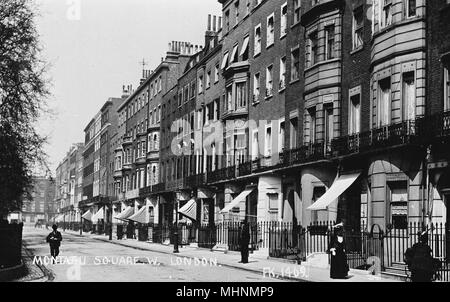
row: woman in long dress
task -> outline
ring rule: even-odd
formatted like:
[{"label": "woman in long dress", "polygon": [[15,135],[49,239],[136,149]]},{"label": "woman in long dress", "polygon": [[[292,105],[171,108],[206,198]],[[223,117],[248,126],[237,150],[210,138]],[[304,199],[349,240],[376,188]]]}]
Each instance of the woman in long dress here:
[{"label": "woman in long dress", "polygon": [[330,266],[330,278],[335,279],[344,279],[348,276],[349,268],[347,261],[347,258],[345,252],[344,240],[343,235],[341,231],[336,231],[334,235],[333,234],[333,239],[330,246],[329,251],[331,257]]}]

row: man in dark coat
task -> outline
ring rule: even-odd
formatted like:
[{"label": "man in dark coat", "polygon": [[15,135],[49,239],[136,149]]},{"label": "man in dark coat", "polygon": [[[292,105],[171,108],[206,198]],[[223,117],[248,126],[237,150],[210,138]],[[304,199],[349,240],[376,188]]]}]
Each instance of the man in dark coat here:
[{"label": "man in dark coat", "polygon": [[240,263],[248,263],[249,251],[248,244],[249,246],[250,239],[249,226],[247,221],[244,221],[241,228],[240,237],[240,241],[241,259]]},{"label": "man in dark coat", "polygon": [[58,231],[57,230],[57,225],[53,225],[52,227],[53,231],[48,235],[46,239],[47,243],[49,243],[50,246],[51,256],[54,264],[56,258],[59,254],[59,251],[60,243],[62,240],[62,236],[60,232]]},{"label": "man in dark coat", "polygon": [[428,236],[427,231],[420,233],[419,242],[414,244],[412,248],[408,249],[405,254],[405,262],[411,272],[411,278],[413,282],[431,282],[434,274],[436,270],[434,260],[432,256],[432,251],[428,244]]},{"label": "man in dark coat", "polygon": [[343,231],[341,227],[334,229],[333,238],[330,245],[329,252],[331,256],[330,267],[330,278],[335,279],[344,279],[348,276],[349,268],[347,260],[343,238]]}]

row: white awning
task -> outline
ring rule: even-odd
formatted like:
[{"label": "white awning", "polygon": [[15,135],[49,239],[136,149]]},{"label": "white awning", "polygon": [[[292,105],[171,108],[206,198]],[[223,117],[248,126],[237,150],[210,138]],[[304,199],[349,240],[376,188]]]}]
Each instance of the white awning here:
[{"label": "white awning", "polygon": [[236,44],[233,49],[230,59],[230,63],[236,62],[238,61],[237,57],[235,61],[235,57],[238,51],[238,44]]},{"label": "white awning", "polygon": [[257,187],[252,187],[254,188],[248,188],[243,191],[233,200],[222,209],[219,213],[221,214],[225,214],[229,212],[230,212],[231,209],[239,205],[240,202],[245,201],[246,197]]},{"label": "white awning", "polygon": [[115,218],[121,220],[127,220],[128,218],[134,214],[134,207],[128,206],[125,210],[118,214]]},{"label": "white awning", "polygon": [[249,36],[245,37],[245,38],[243,42],[243,45],[241,50],[240,55],[241,56],[246,52],[249,44]]},{"label": "white awning", "polygon": [[104,219],[104,210],[102,206],[92,217],[91,219],[93,222],[97,222],[99,220]]},{"label": "white awning", "polygon": [[314,204],[307,208],[309,210],[326,210],[328,206],[350,187],[359,176],[361,172],[358,173],[345,175],[340,176],[325,193],[325,194],[320,197]]},{"label": "white awning", "polygon": [[224,68],[225,70],[228,60],[228,55],[230,54],[226,53],[223,58],[221,66],[222,71]]},{"label": "white awning", "polygon": [[91,214],[90,210],[86,211],[82,216],[83,219],[90,221],[92,221],[92,212]]},{"label": "white awning", "polygon": [[183,215],[192,220],[197,220],[197,204],[195,199],[190,199],[189,201],[178,210],[178,213]]},{"label": "white awning", "polygon": [[134,214],[127,219],[130,220],[140,223],[144,224],[149,223],[148,206],[144,206],[140,208],[139,211]]}]

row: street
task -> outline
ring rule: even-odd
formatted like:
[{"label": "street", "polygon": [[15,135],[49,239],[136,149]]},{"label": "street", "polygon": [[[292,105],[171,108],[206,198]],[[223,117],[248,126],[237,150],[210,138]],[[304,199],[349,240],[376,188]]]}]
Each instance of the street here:
[{"label": "street", "polygon": [[280,282],[281,280],[265,277],[261,274],[221,266],[214,258],[195,260],[185,258],[181,255],[171,255],[150,251],[141,250],[101,241],[86,237],[82,237],[62,232],[63,238],[60,250],[61,263],[53,264],[49,261],[49,248],[45,240],[49,230],[25,227],[23,237],[27,247],[34,256],[34,261],[40,261],[54,276],[54,282],[125,282],[160,282],[253,282]]}]

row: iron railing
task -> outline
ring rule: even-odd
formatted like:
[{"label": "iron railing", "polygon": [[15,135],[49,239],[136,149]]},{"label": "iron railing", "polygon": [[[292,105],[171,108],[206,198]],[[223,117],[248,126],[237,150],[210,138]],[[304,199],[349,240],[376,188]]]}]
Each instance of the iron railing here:
[{"label": "iron railing", "polygon": [[375,128],[368,131],[341,137],[332,140],[331,149],[334,156],[339,156],[357,153],[376,149],[385,148],[393,146],[414,143],[420,143],[424,133],[424,118],[419,118],[414,120],[407,120],[402,122]]}]

